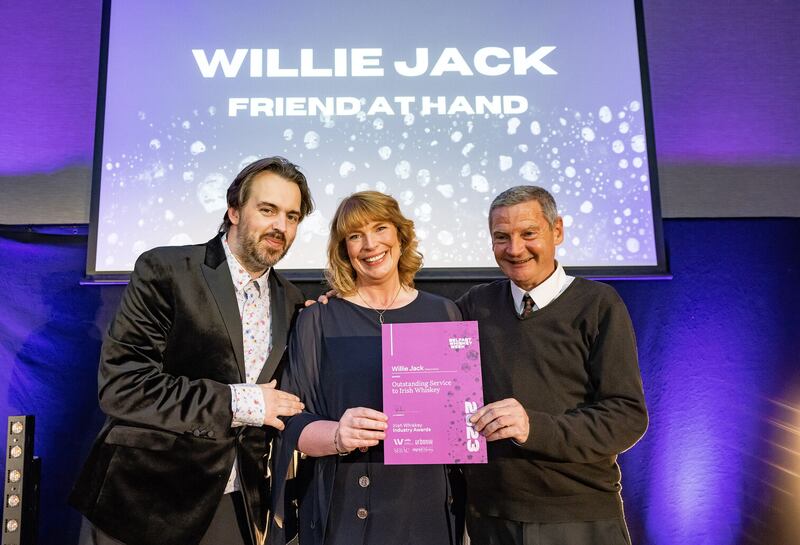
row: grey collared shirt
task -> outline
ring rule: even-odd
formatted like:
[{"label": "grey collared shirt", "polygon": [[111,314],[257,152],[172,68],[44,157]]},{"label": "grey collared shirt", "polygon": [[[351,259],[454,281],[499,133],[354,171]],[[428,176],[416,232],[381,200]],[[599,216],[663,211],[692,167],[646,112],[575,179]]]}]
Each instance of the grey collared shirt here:
[{"label": "grey collared shirt", "polygon": [[529,294],[534,303],[533,311],[535,311],[545,307],[562,294],[575,278],[566,274],[562,266],[556,262],[556,270],[543,282],[529,291],[525,291],[513,282],[510,283],[511,287],[511,294],[517,314],[521,314],[524,306],[523,300],[524,294]]}]

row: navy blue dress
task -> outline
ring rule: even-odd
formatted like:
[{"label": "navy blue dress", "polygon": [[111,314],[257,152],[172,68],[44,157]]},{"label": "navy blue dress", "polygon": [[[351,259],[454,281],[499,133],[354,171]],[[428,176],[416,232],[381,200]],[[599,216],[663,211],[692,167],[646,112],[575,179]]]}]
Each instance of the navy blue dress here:
[{"label": "navy blue dress", "polygon": [[[364,453],[357,450],[345,457],[331,456],[304,460],[297,480],[310,483],[300,501],[299,528],[302,545],[407,545],[411,544],[444,545],[454,544],[462,536],[456,520],[463,500],[457,492],[456,476],[446,465],[388,466],[383,464],[383,442]],[[382,411],[382,389],[380,325],[376,311],[340,299],[331,299],[327,305],[318,304],[303,310],[298,319],[290,345],[289,362],[284,372],[281,389],[296,393],[305,404],[307,412],[288,420],[282,443],[283,456],[296,445],[296,441],[305,425],[315,420],[339,420],[348,407],[367,407]],[[404,307],[385,311],[384,323],[448,321],[460,320],[460,312],[452,301],[419,291],[417,298]]]}]

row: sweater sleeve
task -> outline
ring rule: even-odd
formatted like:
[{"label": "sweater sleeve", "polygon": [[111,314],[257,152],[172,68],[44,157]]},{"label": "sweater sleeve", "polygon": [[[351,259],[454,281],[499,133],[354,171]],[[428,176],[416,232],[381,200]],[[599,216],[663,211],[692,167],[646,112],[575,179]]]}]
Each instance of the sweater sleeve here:
[{"label": "sweater sleeve", "polygon": [[597,328],[592,339],[586,366],[591,383],[591,395],[585,403],[558,415],[526,409],[530,422],[530,433],[527,441],[520,447],[534,454],[565,462],[589,463],[612,457],[632,447],[643,436],[648,424],[648,419],[639,369],[634,331],[625,305],[616,293],[611,290],[611,297],[603,297],[597,312]]}]

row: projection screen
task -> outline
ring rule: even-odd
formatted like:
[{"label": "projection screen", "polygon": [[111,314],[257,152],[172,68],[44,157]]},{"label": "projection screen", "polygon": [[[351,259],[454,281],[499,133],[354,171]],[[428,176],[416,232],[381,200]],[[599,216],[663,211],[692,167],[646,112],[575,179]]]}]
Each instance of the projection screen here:
[{"label": "projection screen", "polygon": [[294,246],[278,267],[299,278],[321,278],[330,219],[340,198],[358,190],[373,189],[392,194],[415,224],[424,258],[423,277],[491,277],[495,271],[487,223],[488,204],[500,191],[517,184],[542,185],[556,197],[566,233],[557,258],[573,272],[592,276],[655,275],[665,272],[641,8],[634,0],[540,2],[463,0],[454,2],[205,1],[116,0],[105,3],[90,237],[87,276],[97,279],[125,277],[140,253],[155,246],[203,243],[216,233],[226,207],[225,190],[240,168],[257,158],[279,154],[300,165],[310,183],[317,210],[301,224]]}]

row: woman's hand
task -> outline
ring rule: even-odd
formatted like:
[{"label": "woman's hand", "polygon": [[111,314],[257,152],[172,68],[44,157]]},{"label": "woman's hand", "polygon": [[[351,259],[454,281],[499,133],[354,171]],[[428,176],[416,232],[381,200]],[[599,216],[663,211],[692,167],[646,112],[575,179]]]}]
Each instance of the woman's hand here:
[{"label": "woman's hand", "polygon": [[384,413],[364,407],[348,408],[340,419],[334,437],[334,446],[339,454],[343,454],[359,448],[365,450],[369,447],[377,445],[381,441],[385,439],[385,431],[388,426],[388,418]]},{"label": "woman's hand", "polygon": [[309,456],[318,457],[333,455],[337,454],[344,455],[358,448],[365,452],[368,447],[377,445],[379,441],[384,440],[388,418],[385,414],[375,410],[363,407],[357,407],[346,410],[339,421],[320,420],[312,422],[305,426],[299,437],[297,447],[300,451]]}]

